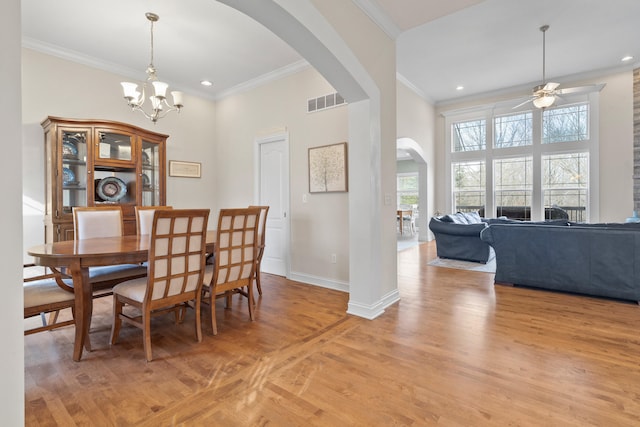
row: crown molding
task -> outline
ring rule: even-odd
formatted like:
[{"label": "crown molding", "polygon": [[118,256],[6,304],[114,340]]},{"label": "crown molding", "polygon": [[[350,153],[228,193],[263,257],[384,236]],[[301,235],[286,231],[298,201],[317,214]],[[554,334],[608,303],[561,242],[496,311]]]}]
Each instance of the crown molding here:
[{"label": "crown molding", "polygon": [[354,4],[358,6],[362,11],[392,39],[395,41],[402,31],[377,4],[374,0],[352,0]]},{"label": "crown molding", "polygon": [[310,64],[305,60],[301,60],[291,64],[242,83],[220,92],[216,94],[215,99],[217,101],[230,96],[239,94],[282,78],[292,75],[310,67]]},{"label": "crown molding", "polygon": [[398,72],[396,72],[396,77],[397,81],[401,83],[414,93],[425,101],[434,106],[435,102],[419,88],[415,85],[408,79]]}]

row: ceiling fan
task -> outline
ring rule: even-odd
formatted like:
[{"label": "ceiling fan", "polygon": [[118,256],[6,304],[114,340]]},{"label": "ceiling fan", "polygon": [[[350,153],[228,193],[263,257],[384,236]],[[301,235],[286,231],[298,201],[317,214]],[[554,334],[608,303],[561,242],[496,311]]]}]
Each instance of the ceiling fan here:
[{"label": "ceiling fan", "polygon": [[514,110],[530,102],[532,102],[535,107],[543,109],[552,106],[556,100],[560,95],[565,94],[577,93],[590,91],[596,85],[559,89],[560,83],[546,82],[545,65],[545,60],[546,40],[545,36],[546,32],[549,28],[549,25],[544,25],[539,28],[543,35],[543,63],[542,84],[538,85],[533,88],[533,96],[529,99],[513,107]]}]

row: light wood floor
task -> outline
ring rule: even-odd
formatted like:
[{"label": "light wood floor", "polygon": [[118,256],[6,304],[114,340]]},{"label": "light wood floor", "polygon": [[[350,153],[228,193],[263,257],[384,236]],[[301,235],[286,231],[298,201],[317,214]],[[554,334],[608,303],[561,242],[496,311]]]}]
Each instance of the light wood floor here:
[{"label": "light wood floor", "polygon": [[107,345],[111,321],[111,299],[103,299],[96,302],[91,337],[94,350],[77,363],[71,360],[73,329],[66,328],[25,337],[26,422],[28,426],[116,425],[167,426],[171,425],[268,426],[636,426],[640,425],[640,307],[634,304],[528,289],[492,285],[493,274],[426,266],[435,255],[435,246],[431,242],[398,253],[400,302],[373,321],[345,315],[348,295],[267,275],[263,275],[264,296],[258,300],[257,320],[250,324],[245,303],[236,296],[231,310],[218,309],[218,336],[212,336],[207,325],[203,342],[195,343],[190,312],[184,325],[174,325],[170,317],[153,319],[152,338],[155,361],[145,363],[140,330],[124,325],[118,344],[111,348]]}]

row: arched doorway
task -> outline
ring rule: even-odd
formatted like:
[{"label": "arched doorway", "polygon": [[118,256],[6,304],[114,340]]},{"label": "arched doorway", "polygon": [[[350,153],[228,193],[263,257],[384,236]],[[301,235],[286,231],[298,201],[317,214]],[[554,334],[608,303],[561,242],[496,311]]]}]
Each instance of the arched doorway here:
[{"label": "arched doorway", "polygon": [[401,152],[405,153],[416,163],[418,172],[418,200],[419,210],[422,214],[417,217],[416,221],[416,225],[418,229],[418,241],[428,241],[427,214],[428,210],[427,185],[427,177],[428,165],[423,151],[419,144],[413,139],[405,137],[397,138],[396,148],[397,152]]},{"label": "arched doorway", "polygon": [[[384,34],[377,56],[388,58],[388,73],[380,73],[380,65],[375,65],[376,75],[371,75],[365,67],[368,55],[365,47],[357,43],[350,45],[345,41],[345,32],[353,31],[353,26],[340,27],[344,22],[344,16],[351,14],[359,18],[363,12],[351,3],[340,6],[340,19],[333,23],[332,16],[338,9],[335,2],[328,3],[306,0],[263,0],[259,2],[243,0],[219,0],[256,20],[297,50],[348,102],[349,120],[349,300],[347,312],[362,317],[373,319],[383,313],[385,308],[398,300],[395,228],[395,207],[390,203],[395,187],[394,168],[384,167],[392,158],[394,147],[392,143],[395,138],[395,43]],[[372,39],[380,38],[381,30],[372,27],[368,30]],[[363,50],[359,57],[352,49]],[[344,30],[339,35],[335,28]]]}]

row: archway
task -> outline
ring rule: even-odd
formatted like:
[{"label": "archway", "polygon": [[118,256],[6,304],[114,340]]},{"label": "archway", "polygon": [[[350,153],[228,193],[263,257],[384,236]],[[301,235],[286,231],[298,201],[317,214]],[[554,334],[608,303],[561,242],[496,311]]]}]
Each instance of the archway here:
[{"label": "archway", "polygon": [[416,223],[419,231],[418,238],[419,241],[428,241],[428,235],[427,221],[428,203],[427,192],[428,184],[427,179],[428,165],[422,147],[413,139],[405,137],[397,138],[396,148],[399,152],[401,150],[409,155],[417,165],[418,171],[418,183],[419,181],[418,192],[419,206],[422,213],[418,217]]},{"label": "archway", "polygon": [[[360,15],[364,12],[351,5],[338,6],[337,2],[326,3],[307,0],[263,0],[258,2],[243,0],[217,0],[255,19],[297,50],[348,102],[349,122],[349,292],[348,313],[371,319],[383,313],[385,308],[398,300],[395,228],[395,207],[390,203],[395,186],[392,173],[395,168],[383,167],[395,147],[382,143],[384,136],[395,135],[395,72],[381,75],[378,69],[375,79],[363,65],[368,55],[358,57],[337,30],[349,12]],[[395,61],[395,44],[389,43],[386,51],[381,45],[379,52],[390,54],[391,61]],[[340,13],[339,21],[332,25],[328,22],[339,9]],[[356,49],[366,49],[355,43]]]}]

